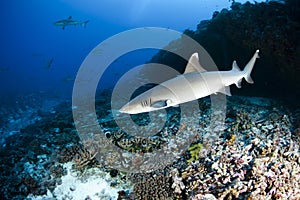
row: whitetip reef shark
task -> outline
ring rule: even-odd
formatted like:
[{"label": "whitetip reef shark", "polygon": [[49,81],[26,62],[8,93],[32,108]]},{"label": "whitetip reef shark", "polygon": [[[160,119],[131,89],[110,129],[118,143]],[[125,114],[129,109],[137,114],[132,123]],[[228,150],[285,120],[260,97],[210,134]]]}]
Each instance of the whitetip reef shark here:
[{"label": "whitetip reef shark", "polygon": [[235,61],[233,61],[232,70],[228,71],[207,71],[200,65],[199,60],[198,53],[193,53],[189,60],[184,73],[176,77],[166,81],[160,84],[137,96],[122,107],[119,111],[122,113],[135,114],[154,111],[167,108],[172,106],[175,107],[181,104],[211,95],[220,92],[225,94],[231,96],[229,85],[235,84],[239,88],[241,88],[241,84],[243,77],[249,83],[254,83],[250,75],[256,60],[259,57],[257,49],[253,56],[242,71],[240,69]]},{"label": "whitetip reef shark", "polygon": [[64,30],[66,26],[75,25],[83,25],[81,26],[86,27],[86,24],[90,21],[88,20],[84,21],[80,21],[74,20],[73,21],[72,16],[70,16],[66,19],[60,20],[55,22],[54,25],[59,26],[61,26],[63,30]]}]

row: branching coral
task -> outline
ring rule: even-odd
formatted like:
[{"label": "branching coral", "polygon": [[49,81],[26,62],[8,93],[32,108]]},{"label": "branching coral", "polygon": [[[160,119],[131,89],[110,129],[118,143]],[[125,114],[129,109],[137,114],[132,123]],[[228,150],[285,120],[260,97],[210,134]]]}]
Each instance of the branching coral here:
[{"label": "branching coral", "polygon": [[131,180],[135,183],[134,188],[134,199],[139,200],[155,200],[159,199],[164,200],[171,200],[173,199],[173,195],[170,182],[170,178],[162,173],[163,172],[159,172],[157,173],[153,173],[147,174],[137,175]]},{"label": "branching coral", "polygon": [[203,147],[203,145],[199,143],[195,144],[188,148],[188,152],[190,153],[191,158],[186,161],[189,163],[195,161],[197,161],[198,160],[200,156],[200,152]]},{"label": "branching coral", "polygon": [[97,162],[96,158],[97,152],[89,150],[82,148],[77,153],[74,158],[75,165],[74,166],[75,168],[81,170],[88,166],[92,166],[97,164]]}]

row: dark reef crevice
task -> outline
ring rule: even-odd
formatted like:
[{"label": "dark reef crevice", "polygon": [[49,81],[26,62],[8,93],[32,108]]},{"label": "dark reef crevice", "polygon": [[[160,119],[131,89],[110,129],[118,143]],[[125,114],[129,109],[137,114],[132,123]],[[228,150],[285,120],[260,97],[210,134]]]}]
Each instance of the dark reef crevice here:
[{"label": "dark reef crevice", "polygon": [[[196,30],[186,30],[183,32],[203,46],[213,59],[220,70],[227,70],[231,69],[231,62],[236,59],[242,70],[256,49],[260,49],[260,57],[252,73],[255,84],[251,85],[243,83],[243,87],[242,91],[232,86],[233,93],[241,95],[250,95],[281,98],[284,97],[293,98],[300,95],[300,81],[299,77],[300,71],[300,39],[299,34],[300,4],[300,0],[285,0],[285,4],[283,1],[270,1],[252,4],[248,2],[244,4],[233,2],[230,10],[224,9],[220,12],[215,12],[211,20],[206,20],[199,23]],[[161,50],[158,54],[154,56],[150,62],[162,63],[170,66],[182,73],[187,62],[181,58],[177,57],[172,53]],[[172,44],[179,45],[177,49],[185,45],[182,38]]]}]

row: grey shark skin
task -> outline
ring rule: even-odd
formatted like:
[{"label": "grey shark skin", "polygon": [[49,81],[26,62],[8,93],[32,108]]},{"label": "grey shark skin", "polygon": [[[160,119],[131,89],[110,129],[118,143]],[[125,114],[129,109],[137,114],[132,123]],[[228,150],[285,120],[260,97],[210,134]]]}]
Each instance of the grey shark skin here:
[{"label": "grey shark skin", "polygon": [[90,20],[84,21],[82,21],[72,20],[72,16],[70,16],[66,19],[60,20],[55,22],[54,25],[59,26],[61,26],[63,30],[64,29],[65,29],[66,26],[75,25],[83,25],[81,26],[86,27],[86,25],[89,21]]},{"label": "grey shark skin", "polygon": [[257,49],[253,56],[242,71],[240,70],[235,60],[233,62],[231,71],[206,71],[199,63],[198,53],[194,53],[190,58],[185,70],[184,74],[178,76],[162,83],[139,95],[122,107],[119,111],[122,113],[135,114],[154,111],[181,104],[211,95],[220,92],[225,94],[231,96],[229,88],[230,85],[235,84],[239,88],[241,88],[241,82],[243,78],[249,83],[254,83],[250,76],[252,70],[256,60],[259,57]]}]

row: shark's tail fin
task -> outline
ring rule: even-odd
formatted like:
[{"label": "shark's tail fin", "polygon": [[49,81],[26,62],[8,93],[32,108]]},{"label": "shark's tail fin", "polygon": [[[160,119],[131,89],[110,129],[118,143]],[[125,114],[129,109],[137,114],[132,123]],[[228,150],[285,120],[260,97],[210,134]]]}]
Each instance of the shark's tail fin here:
[{"label": "shark's tail fin", "polygon": [[254,65],[257,58],[259,58],[259,54],[258,56],[259,50],[256,50],[255,54],[253,56],[249,62],[248,62],[243,71],[244,76],[243,76],[248,83],[254,83],[254,82],[251,77],[250,75],[252,71]]},{"label": "shark's tail fin", "polygon": [[87,24],[89,21],[89,20],[85,21],[84,21],[82,25],[84,28],[85,28]]}]

